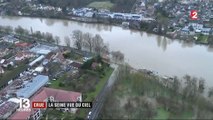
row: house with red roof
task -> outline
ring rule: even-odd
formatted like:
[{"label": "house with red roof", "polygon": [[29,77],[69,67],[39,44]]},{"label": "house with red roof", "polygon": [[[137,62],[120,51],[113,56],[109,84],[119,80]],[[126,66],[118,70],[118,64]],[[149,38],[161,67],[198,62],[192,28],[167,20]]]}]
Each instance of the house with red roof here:
[{"label": "house with red roof", "polygon": [[30,52],[18,52],[15,57],[15,60],[18,61],[25,60],[23,59],[29,58],[34,56],[34,54]]},{"label": "house with red roof", "polygon": [[62,53],[61,52],[57,52],[55,56],[53,58],[54,60],[60,63],[61,63],[65,62],[65,59]]},{"label": "house with red roof", "polygon": [[[78,92],[67,91],[63,90],[56,89],[43,87],[43,88],[38,91],[34,96],[32,96],[30,100],[31,104],[32,105],[32,102],[45,102],[49,101],[66,102],[75,102],[82,101],[82,94]],[[30,119],[37,120],[41,118],[42,114],[45,110],[45,109],[32,108],[32,106],[31,107],[31,111],[17,111],[12,115],[11,115],[9,119],[13,120],[22,119]],[[77,108],[63,108],[59,109],[68,112],[75,113],[77,110]]]},{"label": "house with red roof", "polygon": [[15,46],[18,47],[24,48],[29,47],[33,46],[32,45],[32,44],[25,42],[18,42],[20,43],[16,43]]}]

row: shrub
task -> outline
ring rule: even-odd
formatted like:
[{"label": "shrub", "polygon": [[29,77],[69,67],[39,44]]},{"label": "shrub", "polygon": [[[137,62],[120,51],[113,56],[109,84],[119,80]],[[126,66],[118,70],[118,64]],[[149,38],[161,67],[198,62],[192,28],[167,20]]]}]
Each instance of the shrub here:
[{"label": "shrub", "polygon": [[59,87],[64,87],[66,85],[64,83],[60,82],[59,85]]}]

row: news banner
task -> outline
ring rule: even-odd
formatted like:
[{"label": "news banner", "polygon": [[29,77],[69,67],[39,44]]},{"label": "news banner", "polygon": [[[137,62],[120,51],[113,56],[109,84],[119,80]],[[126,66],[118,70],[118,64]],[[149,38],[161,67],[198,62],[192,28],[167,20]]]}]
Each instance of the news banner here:
[{"label": "news banner", "polygon": [[32,108],[92,108],[92,102],[32,102]]}]

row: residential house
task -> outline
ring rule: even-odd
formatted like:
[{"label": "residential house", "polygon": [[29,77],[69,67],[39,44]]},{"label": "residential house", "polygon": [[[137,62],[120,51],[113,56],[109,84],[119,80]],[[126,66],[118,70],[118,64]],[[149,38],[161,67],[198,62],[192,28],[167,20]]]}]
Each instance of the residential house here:
[{"label": "residential house", "polygon": [[[66,102],[81,102],[82,100],[82,94],[78,92],[75,92],[62,90],[50,88],[46,88],[44,87],[38,91],[30,100],[31,102],[34,101],[38,101],[45,102],[49,101]],[[13,114],[9,119],[14,120],[21,119],[25,119],[39,120],[41,118],[43,110],[44,111],[46,110],[44,109],[34,108],[33,109],[31,105],[31,111],[27,112],[22,112],[18,111]],[[63,110],[63,111],[75,113],[77,110],[77,108],[62,108],[59,110]]]},{"label": "residential house", "polygon": [[15,46],[21,48],[28,48],[32,46],[32,44],[24,42],[18,42],[20,43],[16,43]]},{"label": "residential house", "polygon": [[3,74],[4,73],[4,69],[0,66],[0,74]]},{"label": "residential house", "polygon": [[10,101],[7,101],[3,102],[0,106],[0,119],[6,119],[18,108],[18,104]]},{"label": "residential house", "polygon": [[27,58],[35,57],[34,56],[34,54],[30,52],[18,52],[15,57],[16,62],[17,61],[21,61],[26,59]]},{"label": "residential house", "polygon": [[81,68],[82,64],[81,63],[73,62],[70,64],[73,68],[77,69]]},{"label": "residential house", "polygon": [[3,41],[11,43],[15,43],[20,41],[17,39],[12,35],[8,35],[3,37]]},{"label": "residential house", "polygon": [[53,57],[54,61],[61,63],[64,63],[65,61],[65,59],[62,53],[61,52],[57,52],[55,56]]},{"label": "residential house", "polygon": [[181,35],[188,35],[190,32],[188,27],[185,27],[181,29]]},{"label": "residential house", "polygon": [[14,64],[14,62],[6,60],[5,60],[2,65],[5,69],[6,68],[10,65],[13,66]]},{"label": "residential house", "polygon": [[203,28],[201,31],[202,34],[206,35],[210,35],[211,29],[212,28]]},{"label": "residential house", "polygon": [[96,62],[93,62],[91,66],[93,70],[98,69],[96,68],[102,65]]},{"label": "residential house", "polygon": [[194,23],[190,23],[187,25],[189,26],[187,27],[192,26],[194,30],[199,30],[203,29],[203,24]]}]

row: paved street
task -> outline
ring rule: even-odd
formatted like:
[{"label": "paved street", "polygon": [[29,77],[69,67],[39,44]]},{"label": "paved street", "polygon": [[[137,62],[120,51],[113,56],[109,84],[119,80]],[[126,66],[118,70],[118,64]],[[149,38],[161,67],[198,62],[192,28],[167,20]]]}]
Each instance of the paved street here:
[{"label": "paved street", "polygon": [[117,65],[113,65],[111,66],[115,69],[114,70],[108,81],[106,83],[102,90],[97,97],[95,101],[97,102],[93,103],[93,108],[91,110],[91,114],[89,118],[89,120],[92,120],[97,119],[98,116],[103,106],[103,102],[104,103],[107,96],[106,96],[109,91],[113,85],[116,79],[116,77],[118,73],[118,67]]}]

